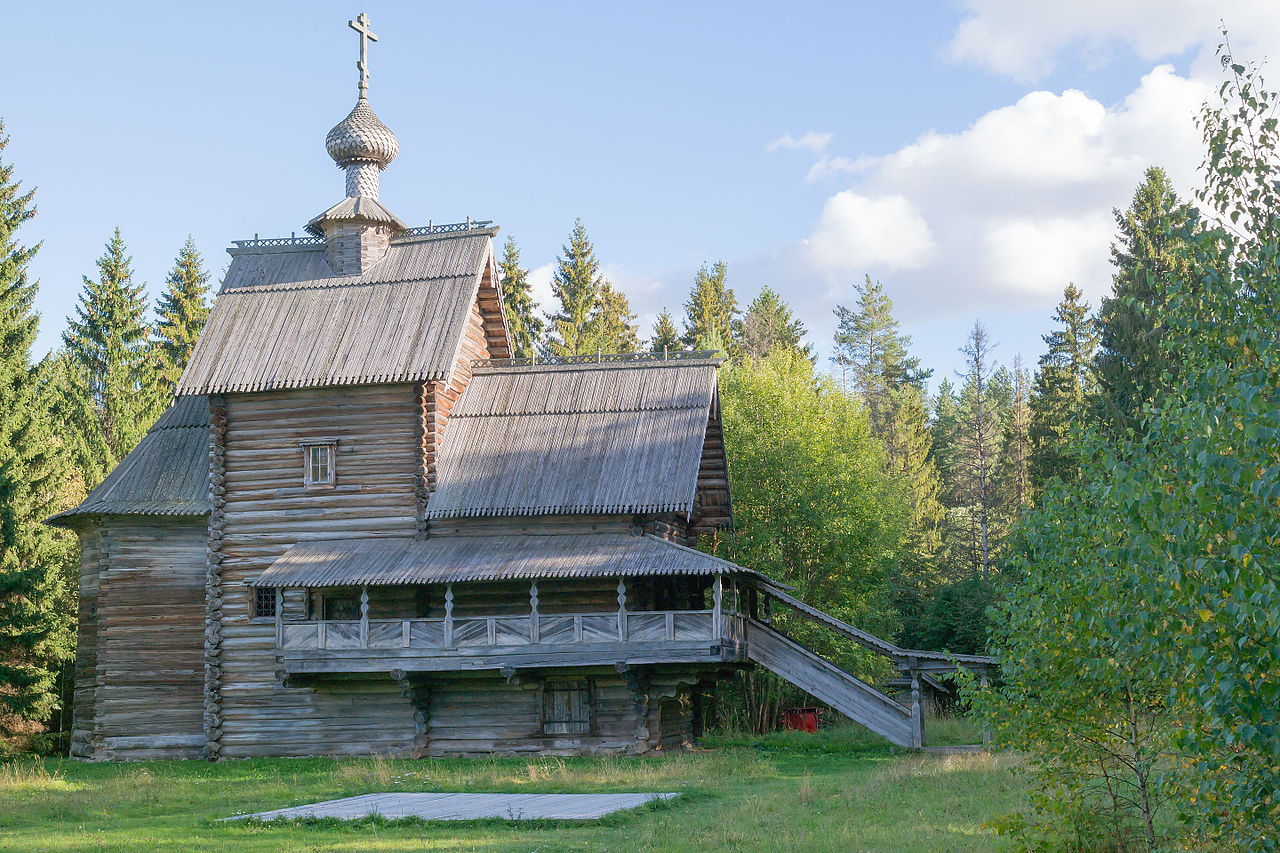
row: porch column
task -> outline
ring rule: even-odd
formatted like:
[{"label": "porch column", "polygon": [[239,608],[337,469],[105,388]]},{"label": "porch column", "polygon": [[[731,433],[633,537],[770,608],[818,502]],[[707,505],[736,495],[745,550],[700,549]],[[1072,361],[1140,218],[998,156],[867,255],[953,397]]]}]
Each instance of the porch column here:
[{"label": "porch column", "polygon": [[925,744],[923,712],[920,697],[920,677],[919,662],[917,658],[911,656],[908,660],[910,670],[912,699],[910,709],[911,745],[915,748],[923,748]]},{"label": "porch column", "polygon": [[368,648],[368,615],[369,605],[368,588],[366,584],[361,587],[360,606],[360,648]]},{"label": "porch column", "polygon": [[530,605],[531,609],[529,634],[530,638],[530,642],[536,644],[540,642],[539,610],[538,609],[539,599],[536,579],[531,582],[530,593]]},{"label": "porch column", "polygon": [[445,611],[443,631],[443,644],[445,649],[449,649],[453,648],[453,619],[452,615],[454,596],[451,583],[446,584],[445,601]]},{"label": "porch column", "polygon": [[281,587],[277,586],[274,591],[276,643],[278,648],[283,648],[283,592]]},{"label": "porch column", "polygon": [[713,620],[712,631],[712,640],[717,641],[721,638],[722,632],[722,624],[723,578],[722,573],[717,573],[714,578],[712,594],[713,602],[713,609],[712,616]]},{"label": "porch column", "polygon": [[625,577],[620,576],[617,591],[618,589],[617,600],[619,605],[618,612],[618,630],[619,640],[623,642],[627,641],[627,625],[626,592]]}]

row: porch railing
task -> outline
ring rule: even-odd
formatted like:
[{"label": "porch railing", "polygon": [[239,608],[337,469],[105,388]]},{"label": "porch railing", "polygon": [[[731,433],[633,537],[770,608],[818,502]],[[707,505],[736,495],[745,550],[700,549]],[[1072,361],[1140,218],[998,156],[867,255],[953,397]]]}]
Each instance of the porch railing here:
[{"label": "porch railing", "polygon": [[285,651],[380,649],[413,649],[442,652],[478,647],[637,643],[654,643],[741,642],[743,628],[738,614],[709,610],[557,614],[398,619],[280,621],[277,626],[279,647]]}]

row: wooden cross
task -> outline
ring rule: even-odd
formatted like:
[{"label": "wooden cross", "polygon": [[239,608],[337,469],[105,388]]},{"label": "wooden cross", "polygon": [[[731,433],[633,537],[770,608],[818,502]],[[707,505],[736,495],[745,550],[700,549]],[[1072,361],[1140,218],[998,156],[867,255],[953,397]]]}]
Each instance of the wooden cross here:
[{"label": "wooden cross", "polygon": [[360,58],[356,66],[360,72],[359,88],[361,98],[365,98],[367,94],[369,74],[367,60],[367,51],[368,41],[376,42],[378,38],[369,27],[369,20],[366,14],[362,12],[357,19],[349,22],[349,27],[360,34]]}]

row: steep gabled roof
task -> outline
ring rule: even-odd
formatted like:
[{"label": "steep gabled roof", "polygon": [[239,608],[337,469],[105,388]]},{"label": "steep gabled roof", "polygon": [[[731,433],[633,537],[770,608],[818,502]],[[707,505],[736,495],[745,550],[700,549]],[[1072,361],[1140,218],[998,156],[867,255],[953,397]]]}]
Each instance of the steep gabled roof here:
[{"label": "steep gabled roof", "polygon": [[437,457],[436,486],[427,503],[427,517],[569,513],[693,512],[705,434],[715,400],[718,358],[630,361],[561,365],[478,367],[450,416]]},{"label": "steep gabled roof", "polygon": [[233,260],[208,320],[176,391],[179,395],[258,391],[288,388],[446,379],[452,369],[470,309],[491,254],[494,228],[474,228],[456,233],[395,236],[385,258],[363,275],[334,276],[325,261],[323,240],[260,241],[231,251]]},{"label": "steep gabled roof", "polygon": [[191,396],[177,399],[161,416],[139,443],[77,507],[57,514],[47,521],[62,526],[77,517],[100,515],[147,515],[199,517],[208,513],[209,439],[209,403],[205,396]]}]

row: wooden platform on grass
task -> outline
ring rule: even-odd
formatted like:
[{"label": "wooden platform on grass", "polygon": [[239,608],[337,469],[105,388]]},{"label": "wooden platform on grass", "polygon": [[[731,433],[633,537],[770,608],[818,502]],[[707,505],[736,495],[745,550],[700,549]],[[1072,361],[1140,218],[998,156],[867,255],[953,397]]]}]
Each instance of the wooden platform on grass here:
[{"label": "wooden platform on grass", "polygon": [[636,808],[654,800],[670,800],[680,795],[673,793],[569,794],[443,793],[375,793],[245,815],[238,815],[224,820],[249,819],[271,820],[309,818],[357,819],[378,815],[389,819],[416,818],[427,820],[478,820],[494,818],[512,820],[592,820],[623,809]]}]

